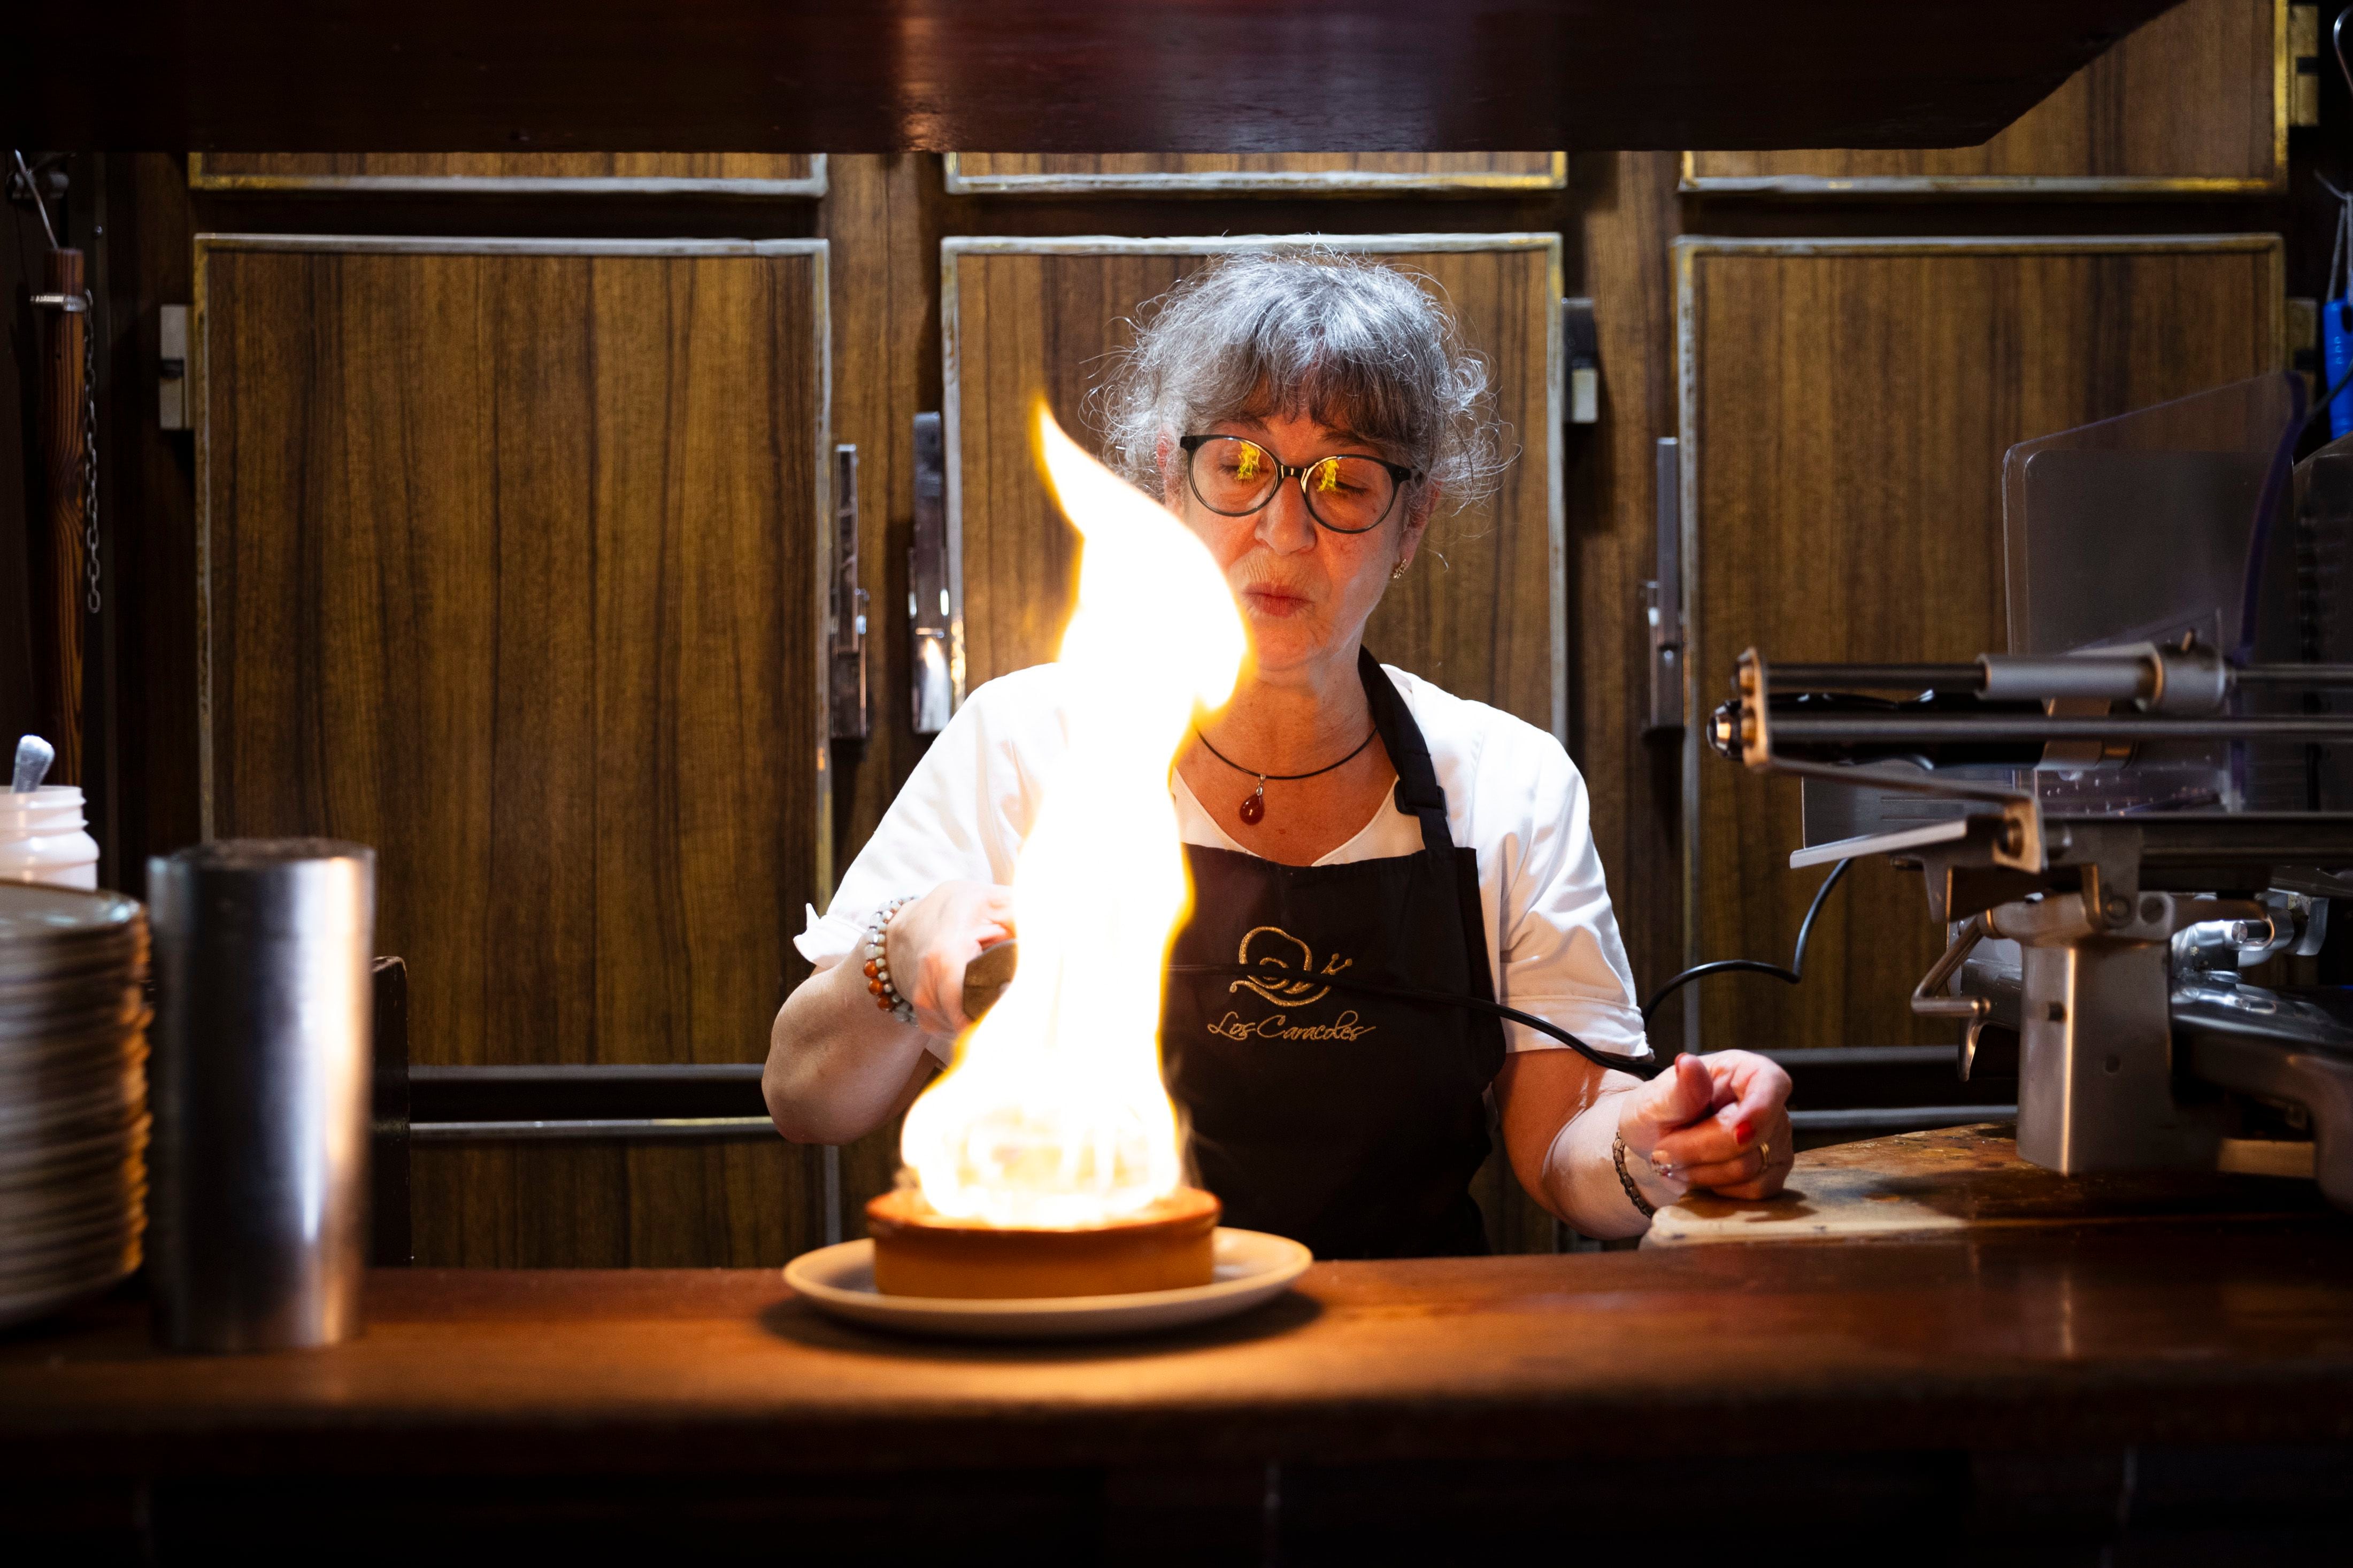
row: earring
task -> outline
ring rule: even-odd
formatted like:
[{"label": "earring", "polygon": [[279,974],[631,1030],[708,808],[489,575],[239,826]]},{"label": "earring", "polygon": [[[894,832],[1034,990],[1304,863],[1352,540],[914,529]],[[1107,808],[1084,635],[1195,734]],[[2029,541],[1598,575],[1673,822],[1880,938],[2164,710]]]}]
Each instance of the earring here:
[{"label": "earring", "polygon": [[1406,563],[1402,560],[1394,566],[1390,574],[1390,581],[1399,581],[1406,575],[1408,568]]}]

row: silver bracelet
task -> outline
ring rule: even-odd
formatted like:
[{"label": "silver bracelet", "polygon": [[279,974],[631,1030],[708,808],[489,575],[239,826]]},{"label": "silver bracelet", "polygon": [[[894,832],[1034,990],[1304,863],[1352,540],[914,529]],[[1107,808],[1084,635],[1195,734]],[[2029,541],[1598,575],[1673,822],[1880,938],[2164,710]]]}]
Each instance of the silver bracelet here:
[{"label": "silver bracelet", "polygon": [[888,924],[900,910],[917,900],[913,896],[902,896],[887,902],[871,917],[865,931],[863,969],[870,993],[876,998],[878,1008],[889,1012],[905,1025],[916,1022],[913,1007],[899,992],[891,976],[886,942]]},{"label": "silver bracelet", "polygon": [[1647,1220],[1655,1216],[1656,1207],[1644,1197],[1627,1168],[1627,1147],[1621,1131],[1615,1135],[1613,1144],[1613,1160],[1618,1176],[1625,1193],[1640,1214]]}]

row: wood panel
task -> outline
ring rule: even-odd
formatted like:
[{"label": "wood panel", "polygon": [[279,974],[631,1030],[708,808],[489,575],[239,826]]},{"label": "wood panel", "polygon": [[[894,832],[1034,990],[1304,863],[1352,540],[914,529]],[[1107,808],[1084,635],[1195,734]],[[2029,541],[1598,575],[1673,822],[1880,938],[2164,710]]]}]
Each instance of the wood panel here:
[{"label": "wood panel", "polygon": [[1690,191],[1767,192],[1813,195],[1914,194],[2232,194],[2281,190],[2286,180],[2289,75],[2285,0],[2187,0],[2091,62],[2042,102],[1980,146],[1886,151],[1701,152],[1685,154],[1683,188]]},{"label": "wood panel", "polygon": [[1561,188],[1566,184],[1567,154],[1558,153],[947,153],[946,187],[950,194],[1324,195],[1382,195],[1417,192],[1491,194]]},{"label": "wood panel", "polygon": [[[1685,892],[1690,957],[1786,957],[1820,873],[1788,870],[1787,854],[1800,843],[1799,790],[1794,781],[1759,778],[1702,752],[1697,721],[1726,694],[1736,655],[1752,644],[1778,661],[1959,660],[2005,647],[1999,464],[2008,445],[2281,367],[2282,243],[2273,235],[2132,239],[1800,241],[1686,238],[1676,242],[1691,727],[1685,742]],[[1701,1038],[1709,1047],[1945,1042],[1951,1027],[1913,1020],[1905,999],[1942,947],[1915,876],[1873,860],[1857,868],[1817,926],[1800,987],[1752,980],[1708,982]]]},{"label": "wood panel", "polygon": [[201,190],[428,193],[701,195],[817,197],[826,191],[826,160],[822,154],[723,153],[332,153],[229,152],[189,154],[189,184]]},{"label": "wood panel", "polygon": [[1978,0],[1966,12],[1873,0],[1813,0],[1803,5],[1683,0],[1670,7],[1592,0],[1271,0],[1210,8],[1198,0],[1000,0],[987,5],[890,0],[858,5],[722,0],[684,7],[670,0],[524,0],[496,7],[465,0],[325,7],[311,0],[185,0],[164,13],[147,0],[91,0],[19,13],[0,72],[16,144],[31,147],[384,149],[1396,149],[1960,145],[1983,141],[2171,0]]},{"label": "wood panel", "polygon": [[[962,694],[994,676],[1050,660],[1071,605],[1078,542],[1044,489],[1029,449],[1029,408],[1042,395],[1067,428],[1099,448],[1083,414],[1105,355],[1129,344],[1137,309],[1218,255],[1298,243],[1278,239],[1027,240],[947,239],[943,251],[950,521]],[[1460,694],[1504,708],[1558,735],[1566,730],[1565,616],[1558,583],[1562,521],[1557,395],[1559,242],[1556,235],[1320,237],[1330,247],[1375,255],[1421,278],[1456,310],[1467,341],[1489,361],[1499,414],[1523,447],[1494,500],[1432,524],[1424,560],[1387,595],[1366,636],[1376,654]]]},{"label": "wood panel", "polygon": [[[826,432],[824,242],[405,241],[199,236],[197,252],[204,763],[207,836],[333,835],[378,848],[380,948],[409,961],[413,1061],[443,1065],[757,1061],[780,996],[806,970],[787,942],[828,885],[824,695],[818,655]],[[583,1233],[629,1234],[635,1198],[575,1217]],[[420,1237],[448,1221],[418,1205]]]},{"label": "wood panel", "polygon": [[[1067,426],[1101,451],[1081,416],[1106,354],[1127,345],[1137,308],[1218,256],[1283,241],[948,239],[943,248],[950,531],[956,547],[955,628],[962,649],[960,694],[994,676],[1050,659],[1071,606],[1079,543],[1037,476],[1027,424],[1033,398],[1042,394]],[[1455,309],[1467,341],[1489,361],[1500,415],[1523,448],[1494,500],[1435,525],[1417,569],[1390,589],[1367,628],[1366,643],[1381,658],[1563,735],[1567,710],[1557,361],[1561,252],[1555,235],[1323,237],[1324,244],[1371,253],[1423,279]],[[1552,1251],[1554,1224],[1520,1189],[1498,1150],[1473,1184],[1494,1248],[1506,1251]]]},{"label": "wood panel", "polygon": [[[912,725],[907,566],[913,510],[913,417],[940,407],[939,289],[940,159],[918,154],[846,154],[830,158],[830,192],[821,210],[835,267],[831,312],[836,374],[834,428],[838,439],[859,445],[860,560],[870,595],[868,647],[871,726],[865,741],[837,742],[834,801],[837,864],[847,865],[870,837],[929,742]],[[893,1187],[900,1164],[900,1117],[838,1152],[842,1233],[853,1238],[865,1234],[864,1204]]]},{"label": "wood panel", "polygon": [[[1570,748],[1589,790],[1591,830],[1604,865],[1638,990],[1658,985],[1681,966],[1684,942],[1680,900],[1681,736],[1672,731],[1647,736],[1651,635],[1640,584],[1656,576],[1656,442],[1676,431],[1671,245],[1682,218],[1672,153],[1579,154],[1572,179],[1578,195],[1577,258],[1583,270],[1572,291],[1594,299],[1602,387],[1597,425],[1569,427],[1567,518],[1572,690]],[[1661,1015],[1668,1044],[1680,1038],[1680,1001]]]},{"label": "wood panel", "polygon": [[704,1143],[542,1142],[416,1146],[411,1154],[411,1182],[416,1262],[420,1267],[511,1268],[647,1268],[776,1267],[826,1241],[821,1150],[772,1141]]}]

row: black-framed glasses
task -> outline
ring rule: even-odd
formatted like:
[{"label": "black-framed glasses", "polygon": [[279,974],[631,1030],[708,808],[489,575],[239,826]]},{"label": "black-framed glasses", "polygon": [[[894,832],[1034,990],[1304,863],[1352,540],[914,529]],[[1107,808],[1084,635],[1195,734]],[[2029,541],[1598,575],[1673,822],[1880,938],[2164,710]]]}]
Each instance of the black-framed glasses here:
[{"label": "black-framed glasses", "polygon": [[1187,481],[1201,504],[1219,516],[1239,517],[1253,514],[1270,503],[1284,479],[1297,478],[1310,516],[1321,526],[1335,532],[1353,534],[1372,531],[1389,516],[1402,486],[1423,477],[1420,471],[1361,454],[1326,457],[1302,468],[1285,464],[1261,444],[1240,437],[1196,434],[1182,437],[1179,444],[1187,456]]}]

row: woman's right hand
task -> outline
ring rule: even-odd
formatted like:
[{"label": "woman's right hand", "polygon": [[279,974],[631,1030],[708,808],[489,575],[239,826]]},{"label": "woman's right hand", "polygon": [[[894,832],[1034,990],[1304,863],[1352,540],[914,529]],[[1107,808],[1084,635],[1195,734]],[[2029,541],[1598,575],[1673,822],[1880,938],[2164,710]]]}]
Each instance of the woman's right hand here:
[{"label": "woman's right hand", "polygon": [[898,993],[914,1008],[916,1025],[929,1035],[953,1038],[971,1025],[962,1005],[964,971],[979,952],[1014,935],[1012,889],[975,881],[944,881],[918,900],[901,909],[892,920],[884,935],[890,972]]}]

